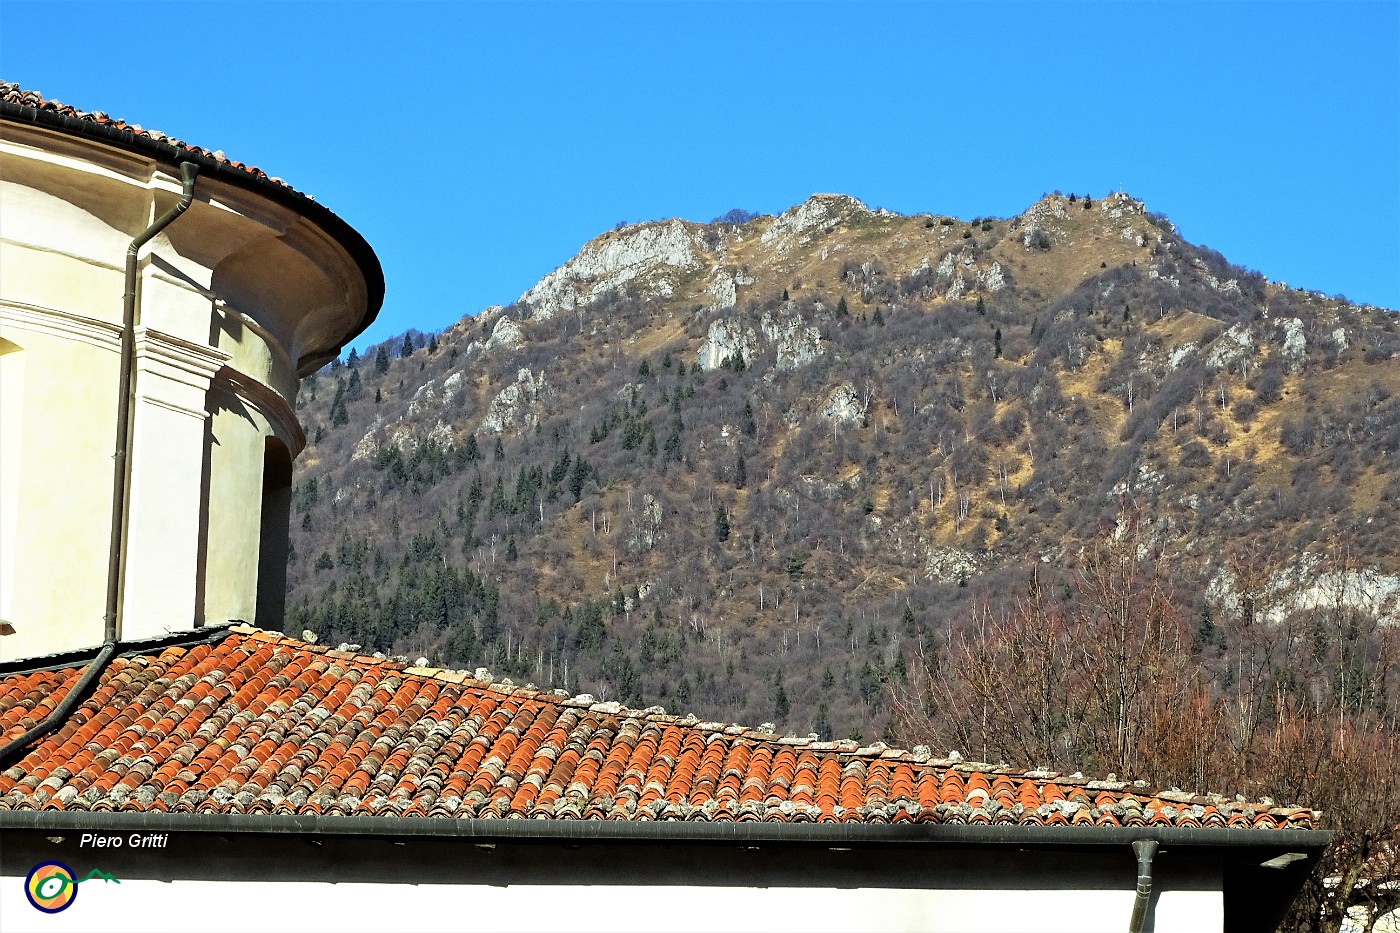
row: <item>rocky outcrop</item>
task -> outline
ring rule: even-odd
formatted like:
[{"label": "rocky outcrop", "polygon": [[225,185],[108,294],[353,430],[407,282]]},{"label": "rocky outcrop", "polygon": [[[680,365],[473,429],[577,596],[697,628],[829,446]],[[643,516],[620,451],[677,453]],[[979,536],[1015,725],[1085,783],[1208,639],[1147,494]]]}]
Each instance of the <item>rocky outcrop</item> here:
[{"label": "rocky outcrop", "polygon": [[764,311],[758,330],[746,325],[738,317],[717,319],[711,323],[707,337],[697,353],[697,361],[702,370],[711,370],[725,365],[725,361],[737,356],[750,365],[759,354],[771,350],[776,356],[776,368],[781,371],[801,368],[820,358],[825,352],[823,339],[819,328],[806,322],[790,309]]},{"label": "rocky outcrop", "polygon": [[771,246],[778,255],[784,254],[791,248],[809,243],[814,234],[838,223],[855,214],[871,215],[871,211],[862,202],[850,196],[831,194],[815,194],[802,203],[778,216],[761,235],[761,242]]},{"label": "rocky outcrop", "polygon": [[[628,546],[634,551],[648,551],[655,547],[665,536],[662,530],[663,512],[661,504],[652,494],[648,493],[642,495],[641,507],[631,512]],[[645,597],[639,587],[639,597]]]},{"label": "rocky outcrop", "polygon": [[714,300],[707,306],[711,309],[720,310],[733,307],[737,304],[737,287],[754,284],[754,278],[745,271],[720,268],[715,270],[712,280],[705,290]]},{"label": "rocky outcrop", "polygon": [[1109,218],[1114,220],[1132,216],[1140,216],[1146,213],[1144,203],[1124,193],[1119,192],[1108,195],[1098,201],[1098,210]]},{"label": "rocky outcrop", "polygon": [[521,296],[519,303],[527,307],[533,317],[543,320],[559,314],[585,308],[606,292],[633,283],[645,293],[664,298],[673,294],[675,278],[702,265],[701,244],[698,237],[684,221],[673,220],[635,224],[604,235],[590,242],[570,261],[545,277]]},{"label": "rocky outcrop", "polygon": [[1067,220],[1069,216],[1067,210],[1068,200],[1059,194],[1051,194],[1043,197],[1032,205],[1017,218],[1020,225],[1030,227],[1039,225],[1043,226],[1057,220]]},{"label": "rocky outcrop", "polygon": [[736,319],[726,319],[722,318],[712,322],[705,343],[701,346],[697,357],[697,361],[702,370],[712,370],[720,367],[736,354],[746,362],[751,361],[756,354],[758,342],[753,328],[745,328],[741,322]]},{"label": "rocky outcrop", "polygon": [[539,422],[539,415],[535,408],[548,389],[547,381],[543,373],[536,374],[526,366],[518,371],[516,381],[501,389],[492,400],[485,417],[481,423],[480,430],[492,433],[503,433],[511,429],[536,427]]},{"label": "rocky outcrop", "polygon": [[1300,612],[1325,615],[1330,612],[1359,612],[1391,625],[1400,624],[1400,576],[1365,567],[1340,571],[1321,572],[1321,560],[1314,555],[1305,553],[1291,566],[1272,574],[1258,590],[1245,594],[1239,580],[1228,570],[1220,571],[1207,587],[1207,596],[1215,605],[1233,612],[1240,611],[1247,594],[1263,618],[1271,622],[1281,622],[1289,613]]},{"label": "rocky outcrop", "polygon": [[978,256],[970,249],[964,248],[959,251],[946,253],[940,261],[935,273],[936,281],[949,283],[943,294],[946,299],[953,300],[960,298],[975,286],[990,292],[1000,291],[1006,284],[1005,273],[1000,263],[994,261],[985,268],[978,267]]},{"label": "rocky outcrop", "polygon": [[525,341],[524,335],[519,323],[509,316],[503,315],[496,323],[489,338],[484,345],[484,349],[488,351],[498,349],[511,350],[516,349],[524,345]]},{"label": "rocky outcrop", "polygon": [[1216,369],[1229,369],[1245,365],[1254,355],[1254,338],[1246,324],[1236,324],[1215,339],[1206,358],[1207,365]]},{"label": "rocky outcrop", "polygon": [[819,416],[825,419],[851,424],[859,424],[863,422],[866,411],[866,404],[861,399],[854,386],[849,383],[843,383],[831,388],[818,411]]},{"label": "rocky outcrop", "polygon": [[808,324],[795,314],[776,314],[770,311],[764,313],[761,328],[763,335],[776,349],[778,370],[794,370],[809,364],[822,356],[824,351],[820,329]]},{"label": "rocky outcrop", "polygon": [[1307,343],[1302,320],[1295,318],[1289,318],[1279,322],[1283,332],[1283,339],[1281,353],[1287,372],[1297,372],[1302,368],[1306,355]]},{"label": "rocky outcrop", "polygon": [[931,578],[943,582],[955,582],[964,581],[986,571],[990,566],[990,560],[985,556],[960,548],[948,546],[931,548],[925,560],[924,572]]}]

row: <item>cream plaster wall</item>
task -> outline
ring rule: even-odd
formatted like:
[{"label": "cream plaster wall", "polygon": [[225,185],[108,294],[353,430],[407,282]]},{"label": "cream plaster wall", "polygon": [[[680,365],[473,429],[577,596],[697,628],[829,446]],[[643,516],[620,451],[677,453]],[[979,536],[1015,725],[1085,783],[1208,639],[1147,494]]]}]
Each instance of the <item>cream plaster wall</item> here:
[{"label": "cream plaster wall", "polygon": [[227,388],[220,386],[210,392],[212,419],[208,443],[210,493],[204,568],[205,600],[201,617],[209,624],[234,619],[253,620],[255,612],[263,454],[262,438],[269,430],[264,418]]},{"label": "cream plaster wall", "polygon": [[16,344],[0,336],[0,425],[8,426],[8,443],[0,444],[0,620],[11,617],[14,590],[17,518],[19,503],[20,460],[19,453],[23,429],[22,391],[24,382],[24,351]]},{"label": "cream plaster wall", "polygon": [[[107,519],[110,514],[115,402],[110,386],[117,381],[116,336],[95,322],[75,336],[44,329],[37,315],[0,304],[0,336],[22,349],[5,356],[5,418],[0,424],[0,447],[18,494],[4,502],[5,552],[1,565],[9,571],[0,584],[5,619],[16,632],[0,638],[0,660],[77,647],[89,636],[83,622],[96,618],[101,623],[105,598]],[[11,377],[11,361],[22,364],[22,372]],[[0,252],[0,271],[10,263]]]},{"label": "cream plaster wall", "polygon": [[[219,179],[200,176],[192,207],[142,250],[135,352],[136,378],[127,546],[118,637],[128,641],[238,619],[276,626],[281,620],[255,619],[264,439],[276,436],[295,456],[306,443],[291,407],[300,378],[351,332],[365,312],[366,286],[361,270],[338,243],[295,211]],[[126,248],[134,237],[179,198],[179,170],[140,155],[46,129],[0,121],[0,340],[0,390],[0,618],[15,631],[0,638],[0,661],[93,646],[103,642]]]}]

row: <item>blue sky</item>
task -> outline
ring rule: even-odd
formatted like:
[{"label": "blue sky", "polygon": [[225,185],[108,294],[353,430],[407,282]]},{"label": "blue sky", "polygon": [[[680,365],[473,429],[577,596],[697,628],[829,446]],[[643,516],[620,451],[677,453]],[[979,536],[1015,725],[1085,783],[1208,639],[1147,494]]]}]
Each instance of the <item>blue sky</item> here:
[{"label": "blue sky", "polygon": [[1051,189],[1099,195],[1121,187],[1176,222],[1183,235],[1275,280],[1400,309],[1400,3],[704,3],[31,3],[7,0],[0,7],[0,76],[84,109],[99,109],[256,165],[316,197],[359,229],[380,254],[388,286],[384,310],[359,347],[414,327],[434,331],[492,304],[508,302],[615,223],[676,216],[703,222],[735,206],[774,214],[817,192],[842,192],[896,211],[1011,216]]}]

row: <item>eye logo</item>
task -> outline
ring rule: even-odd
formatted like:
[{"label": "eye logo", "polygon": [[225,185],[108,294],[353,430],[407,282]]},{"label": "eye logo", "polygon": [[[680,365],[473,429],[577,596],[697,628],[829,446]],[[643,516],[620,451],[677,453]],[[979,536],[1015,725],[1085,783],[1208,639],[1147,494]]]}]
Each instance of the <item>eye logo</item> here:
[{"label": "eye logo", "polygon": [[79,884],[95,877],[120,884],[119,880],[96,868],[83,879],[76,879],[71,869],[63,863],[52,861],[40,863],[30,870],[25,881],[25,890],[28,900],[35,909],[50,914],[61,912],[70,906],[76,898]]},{"label": "eye logo", "polygon": [[77,886],[72,870],[65,864],[57,862],[44,862],[34,867],[28,874],[25,884],[25,891],[30,903],[37,909],[46,913],[57,913],[69,907],[76,898]]}]

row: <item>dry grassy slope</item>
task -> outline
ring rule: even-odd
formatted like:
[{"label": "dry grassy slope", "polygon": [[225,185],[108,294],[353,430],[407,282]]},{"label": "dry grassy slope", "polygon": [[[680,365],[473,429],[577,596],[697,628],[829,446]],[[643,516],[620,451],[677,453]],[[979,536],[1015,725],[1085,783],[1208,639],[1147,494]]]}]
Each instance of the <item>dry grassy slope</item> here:
[{"label": "dry grassy slope", "polygon": [[[807,297],[820,298],[817,324],[831,331],[836,302],[845,297],[853,316],[967,314],[964,303],[945,297],[954,281],[935,272],[949,253],[965,279],[961,298],[1001,307],[1008,340],[1021,339],[1049,305],[1115,268],[1143,270],[1172,262],[1175,276],[1204,289],[1209,274],[1200,254],[1123,195],[1090,206],[1052,194],[1015,217],[977,223],[931,215],[899,216],[870,211],[851,199],[827,197],[823,222],[764,239],[802,208],[735,228],[684,224],[700,262],[682,273],[668,266],[642,267],[629,285],[641,299],[541,320],[514,306],[464,320],[441,335],[437,351],[394,361],[383,378],[361,363],[367,394],[381,393],[381,404],[355,403],[348,426],[313,443],[298,467],[298,483],[317,475],[363,530],[394,555],[409,533],[393,538],[386,512],[424,526],[461,498],[461,479],[443,499],[416,504],[400,490],[384,492],[368,460],[352,461],[349,453],[362,436],[381,449],[396,432],[422,441],[441,422],[458,444],[474,433],[487,455],[483,471],[504,469],[507,494],[514,480],[518,453],[544,442],[517,427],[505,432],[505,468],[494,467],[489,452],[497,435],[478,430],[492,403],[525,366],[547,374],[549,390],[531,409],[546,431],[566,424],[575,450],[594,457],[585,440],[601,396],[616,397],[644,360],[655,370],[668,352],[679,369],[694,360],[713,318],[729,314],[753,323],[763,307],[792,311]],[[743,398],[715,391],[719,372],[703,377],[711,408],[685,416],[700,425],[687,439],[691,470],[637,464],[613,469],[583,502],[551,504],[541,532],[522,535],[517,565],[490,565],[502,584],[567,603],[647,582],[696,575],[687,611],[729,628],[776,626],[822,607],[802,604],[816,590],[844,604],[887,599],[929,582],[929,553],[937,548],[990,549],[995,560],[1019,560],[1061,548],[1086,503],[1066,500],[1034,536],[1021,532],[1034,511],[1032,499],[1017,497],[1053,452],[1035,449],[1036,424],[989,445],[987,479],[958,486],[975,504],[959,528],[951,482],[940,505],[931,499],[930,475],[947,472],[939,451],[907,446],[925,416],[877,397],[864,427],[843,427],[844,455],[823,436],[807,454],[795,453],[816,400],[794,398],[803,375],[770,369],[742,383],[763,428],[748,461],[749,488],[735,491],[722,477],[733,458],[719,423],[734,427]],[[1212,430],[1202,435],[1167,417],[1144,445],[1156,473],[1178,470],[1181,485],[1149,493],[1174,522],[1175,547],[1202,548],[1183,500],[1207,490],[1224,459],[1251,461],[1262,497],[1289,495],[1298,458],[1280,446],[1280,425],[1305,405],[1342,405],[1379,381],[1400,396],[1400,365],[1363,360],[1357,347],[1394,325],[1393,314],[1295,293],[1293,306],[1307,308],[1311,349],[1334,324],[1347,328],[1354,348],[1321,367],[1312,360],[1284,377],[1281,401],[1244,416],[1232,401],[1253,396],[1250,380],[1228,367],[1212,374],[1208,389],[1232,399],[1226,407],[1208,405]],[[1192,306],[1157,315],[1136,307],[1131,325],[1118,322],[1121,304],[1109,293],[1101,299],[1082,362],[1051,365],[1062,395],[1088,412],[1084,425],[1112,454],[1129,415],[1122,398],[1101,389],[1130,339],[1146,350],[1134,364],[1163,376],[1171,352],[1189,343],[1204,349],[1228,325]],[[805,500],[773,478],[803,455],[795,474],[849,486],[845,504],[827,505],[841,528],[819,528],[805,547],[776,531]],[[853,361],[834,351],[820,363],[826,385],[841,380],[846,365],[864,365],[878,383],[892,382],[937,345],[880,355],[878,338]],[[670,544],[639,553],[625,544],[642,492],[663,492],[673,512],[664,518]],[[1379,510],[1390,475],[1368,465],[1350,487],[1352,513]],[[463,396],[409,418],[406,407],[416,392],[460,371]],[[309,386],[302,413],[310,426],[326,422],[333,373]],[[1283,349],[1267,318],[1248,323],[1260,344],[1251,375]],[[520,348],[481,349],[503,316],[518,320],[525,342]],[[714,275],[745,274],[733,309],[712,309]],[[961,375],[974,405],[981,376],[963,356],[925,379]],[[1036,362],[1033,338],[1024,351],[997,362],[1003,385]],[[736,531],[722,546],[709,533],[714,503],[725,503]],[[333,540],[334,531],[316,527],[296,536],[298,552],[315,554]],[[1180,460],[1190,439],[1205,445],[1211,467],[1186,469]],[[889,287],[922,268],[930,270],[924,290],[890,296]],[[315,591],[316,577],[304,566],[293,568],[293,600]],[[604,233],[583,252],[624,241],[653,224]],[[784,560],[800,549],[806,562],[800,581],[784,573]],[[1002,398],[993,406],[997,420],[1026,405],[1024,398]],[[471,566],[483,566],[485,543],[458,549]],[[1372,554],[1379,569],[1400,572],[1400,554]],[[1262,285],[1268,302],[1291,295],[1283,286]],[[996,291],[986,278],[996,263],[1005,285]],[[1048,248],[1026,246],[1035,230],[1044,231]],[[661,442],[669,414],[653,418]],[[1078,472],[1102,470],[1098,462],[1074,465]],[[766,504],[762,519],[752,510],[756,495]],[[671,296],[654,298],[663,279]]]}]

